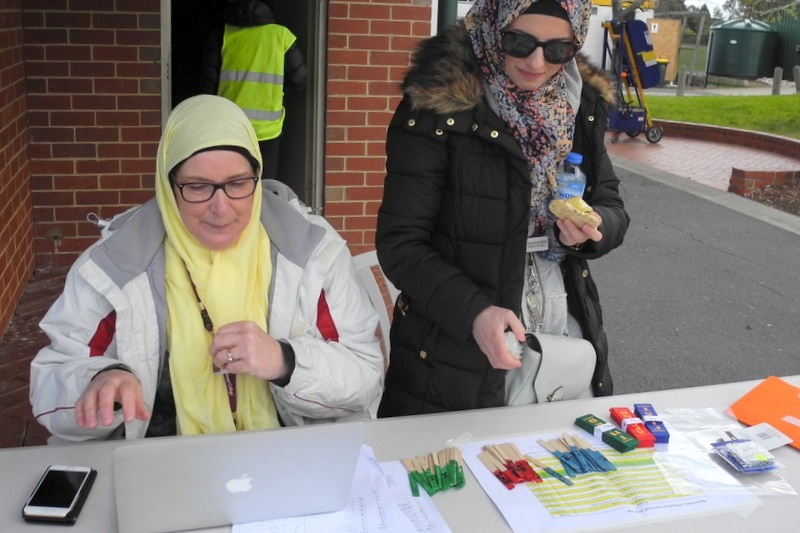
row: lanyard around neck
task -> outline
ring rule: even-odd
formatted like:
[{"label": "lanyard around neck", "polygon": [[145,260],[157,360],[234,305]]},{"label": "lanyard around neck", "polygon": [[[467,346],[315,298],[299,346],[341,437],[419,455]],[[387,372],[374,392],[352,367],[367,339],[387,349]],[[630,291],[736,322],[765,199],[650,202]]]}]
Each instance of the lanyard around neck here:
[{"label": "lanyard around neck", "polygon": [[[205,306],[200,297],[196,287],[187,268],[186,270],[190,283],[198,304],[202,321],[205,328],[213,339],[214,333],[214,326],[210,316]],[[232,413],[236,413],[237,404],[236,385],[236,375],[225,372],[215,366],[215,369],[221,371],[224,379],[230,407]]]}]

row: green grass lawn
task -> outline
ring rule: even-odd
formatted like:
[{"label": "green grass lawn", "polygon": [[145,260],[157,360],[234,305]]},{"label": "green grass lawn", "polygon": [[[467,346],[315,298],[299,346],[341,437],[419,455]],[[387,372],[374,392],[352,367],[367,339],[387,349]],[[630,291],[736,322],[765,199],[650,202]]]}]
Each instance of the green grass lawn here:
[{"label": "green grass lawn", "polygon": [[745,96],[698,96],[684,97],[648,95],[646,99],[650,115],[654,119],[670,120],[735,128],[756,131],[800,139],[800,93],[785,95]]}]

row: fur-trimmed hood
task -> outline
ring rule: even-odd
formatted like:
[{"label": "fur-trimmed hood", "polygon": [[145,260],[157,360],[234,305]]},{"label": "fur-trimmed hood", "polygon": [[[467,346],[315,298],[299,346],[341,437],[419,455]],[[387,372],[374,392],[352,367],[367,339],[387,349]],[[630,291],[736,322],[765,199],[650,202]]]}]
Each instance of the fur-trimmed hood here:
[{"label": "fur-trimmed hood", "polygon": [[[463,22],[458,22],[443,32],[422,42],[413,55],[410,68],[402,84],[403,91],[409,98],[413,107],[420,109],[429,109],[441,114],[453,113],[474,108],[484,100],[484,90],[479,69],[472,50],[468,34]],[[598,68],[590,63],[586,57],[579,53],[576,59],[584,83],[593,86],[607,105],[612,105],[616,102],[615,90],[612,80]]]}]

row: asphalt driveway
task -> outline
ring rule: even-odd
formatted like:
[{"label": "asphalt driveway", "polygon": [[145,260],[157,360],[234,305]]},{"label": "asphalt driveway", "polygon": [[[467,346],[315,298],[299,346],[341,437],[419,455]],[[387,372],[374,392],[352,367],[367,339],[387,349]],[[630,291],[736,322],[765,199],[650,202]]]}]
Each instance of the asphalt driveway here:
[{"label": "asphalt driveway", "polygon": [[610,362],[617,394],[713,384],[800,373],[800,219],[743,198],[630,161],[617,159],[615,165],[622,181],[621,190],[632,220],[626,242],[617,251],[591,264],[599,288],[610,349]]}]

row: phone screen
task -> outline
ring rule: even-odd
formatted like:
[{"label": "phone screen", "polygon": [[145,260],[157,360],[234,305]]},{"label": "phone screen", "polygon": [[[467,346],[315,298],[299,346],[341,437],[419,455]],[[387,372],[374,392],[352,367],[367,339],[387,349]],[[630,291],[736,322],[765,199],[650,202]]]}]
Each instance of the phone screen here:
[{"label": "phone screen", "polygon": [[81,471],[55,470],[50,469],[33,495],[28,505],[40,507],[57,507],[70,508],[79,490],[89,472]]},{"label": "phone screen", "polygon": [[65,466],[51,465],[41,478],[30,498],[22,510],[23,518],[27,521],[44,521],[49,522],[72,523],[76,521],[96,476],[96,471],[90,467],[78,466]]}]

